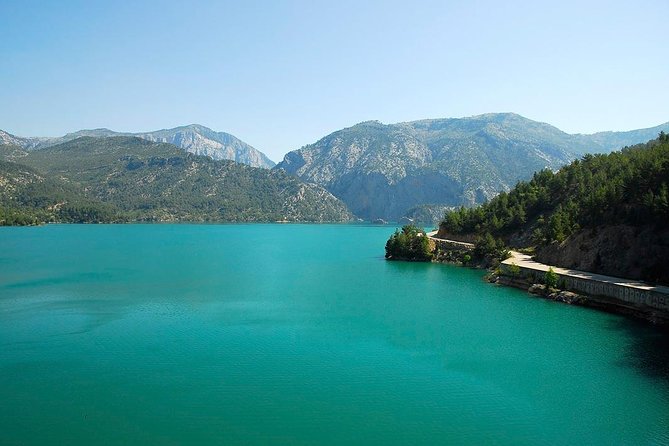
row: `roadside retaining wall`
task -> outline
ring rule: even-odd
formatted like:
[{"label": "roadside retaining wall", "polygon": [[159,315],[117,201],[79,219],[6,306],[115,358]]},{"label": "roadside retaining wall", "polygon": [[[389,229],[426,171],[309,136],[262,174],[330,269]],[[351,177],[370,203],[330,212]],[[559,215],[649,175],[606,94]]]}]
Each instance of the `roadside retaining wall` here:
[{"label": "roadside retaining wall", "polygon": [[474,249],[474,245],[469,243],[460,242],[448,240],[439,239],[435,238],[430,239],[435,242],[436,247],[442,250],[461,250],[470,251]]},{"label": "roadside retaining wall", "polygon": [[[555,271],[559,278],[560,288],[578,293],[586,294],[589,298],[603,305],[616,305],[636,310],[643,313],[650,313],[665,319],[669,319],[669,296],[663,287],[643,286],[632,286],[628,284],[574,276],[565,274]],[[536,283],[544,283],[545,271],[534,269],[519,265],[504,263],[499,266],[504,276],[515,277],[510,268],[518,268],[521,276]]]}]

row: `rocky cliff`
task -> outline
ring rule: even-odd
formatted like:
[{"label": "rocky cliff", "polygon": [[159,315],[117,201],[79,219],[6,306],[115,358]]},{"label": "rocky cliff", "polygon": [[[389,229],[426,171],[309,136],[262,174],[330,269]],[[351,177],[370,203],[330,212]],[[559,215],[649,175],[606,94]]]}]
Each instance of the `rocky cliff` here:
[{"label": "rocky cliff", "polygon": [[322,185],[345,202],[357,216],[371,220],[378,218],[394,220],[411,215],[417,206],[428,205],[433,209],[480,203],[493,197],[501,191],[507,191],[520,180],[528,179],[534,172],[545,168],[556,169],[587,152],[611,151],[621,141],[642,142],[645,134],[656,130],[615,133],[611,132],[592,135],[570,135],[550,125],[534,121],[512,113],[500,113],[457,119],[436,119],[386,125],[376,121],[365,122],[333,133],[310,145],[289,153],[276,167],[307,181]]},{"label": "rocky cliff", "polygon": [[540,262],[578,270],[596,272],[602,274],[633,279],[659,280],[669,284],[669,276],[665,262],[669,255],[669,228],[659,229],[654,225],[640,226],[636,227],[628,225],[609,225],[599,227],[595,230],[588,229],[579,231],[561,243],[538,247],[535,258]]}]

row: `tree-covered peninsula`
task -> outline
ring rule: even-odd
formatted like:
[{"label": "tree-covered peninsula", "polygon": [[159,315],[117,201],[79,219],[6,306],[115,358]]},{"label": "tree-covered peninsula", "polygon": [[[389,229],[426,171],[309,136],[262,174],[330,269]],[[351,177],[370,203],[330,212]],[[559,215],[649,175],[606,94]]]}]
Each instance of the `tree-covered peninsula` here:
[{"label": "tree-covered peninsula", "polygon": [[433,257],[433,249],[425,232],[413,224],[403,226],[402,230],[396,230],[387,241],[385,249],[385,255],[386,259],[393,260],[425,261],[431,261]]}]

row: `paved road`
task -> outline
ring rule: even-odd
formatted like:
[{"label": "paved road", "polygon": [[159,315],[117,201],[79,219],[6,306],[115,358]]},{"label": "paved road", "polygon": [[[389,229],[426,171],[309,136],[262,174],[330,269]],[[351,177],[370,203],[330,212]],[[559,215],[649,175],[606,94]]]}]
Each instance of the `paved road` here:
[{"label": "paved road", "polygon": [[[514,251],[510,251],[512,256],[501,263],[507,265],[515,265],[529,269],[545,272],[551,267],[557,273],[564,276],[569,276],[598,282],[609,283],[621,286],[644,290],[650,290],[669,295],[669,287],[663,286],[653,285],[639,281],[614,277],[582,271],[562,268],[548,265],[532,260],[531,256]],[[437,231],[427,233],[427,236],[436,241],[444,241],[468,248],[473,248],[474,244],[439,238],[436,235]]]},{"label": "paved road", "polygon": [[650,290],[669,295],[669,287],[653,285],[639,281],[598,274],[582,271],[557,267],[544,264],[532,260],[531,256],[514,251],[511,251],[511,257],[501,262],[506,265],[510,265],[514,264],[526,268],[538,271],[546,272],[550,267],[557,273],[564,276],[569,276],[598,282],[609,283],[621,286],[644,290]]}]

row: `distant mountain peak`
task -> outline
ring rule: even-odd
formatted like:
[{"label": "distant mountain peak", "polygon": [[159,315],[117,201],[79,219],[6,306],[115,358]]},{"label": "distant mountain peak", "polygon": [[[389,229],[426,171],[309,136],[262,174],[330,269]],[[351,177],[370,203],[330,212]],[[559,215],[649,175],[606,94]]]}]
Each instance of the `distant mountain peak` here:
[{"label": "distant mountain peak", "polygon": [[215,160],[231,160],[254,167],[271,168],[275,165],[266,155],[232,135],[224,132],[218,132],[199,124],[189,124],[189,125],[149,132],[130,133],[126,132],[117,132],[107,128],[85,129],[70,133],[58,138],[22,138],[0,131],[0,144],[14,144],[29,150],[43,148],[73,140],[80,137],[95,137],[132,136],[155,142],[163,142],[172,144],[188,152],[209,157]]},{"label": "distant mountain peak", "polygon": [[253,167],[272,168],[275,164],[266,155],[232,135],[224,132],[218,132],[199,124],[190,124],[185,126],[144,133],[138,133],[134,135],[148,140],[173,144],[191,153],[208,156],[216,160],[226,159],[249,165]]},{"label": "distant mountain peak", "polygon": [[363,126],[382,127],[386,126],[381,121],[377,120],[366,120],[368,121],[363,121],[356,124],[352,127]]},{"label": "distant mountain peak", "polygon": [[219,133],[206,126],[197,123],[193,123],[188,125],[178,126],[173,128],[163,129],[151,132],[147,132],[145,133],[168,132],[191,131],[202,133]]},{"label": "distant mountain peak", "polygon": [[490,113],[485,113],[468,117],[460,118],[463,119],[490,119],[511,118],[521,118],[524,120],[530,120],[524,117],[523,116],[513,112],[488,112]]}]

